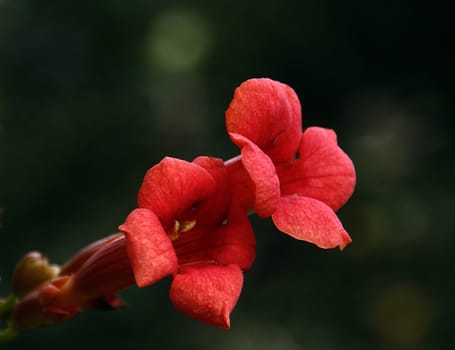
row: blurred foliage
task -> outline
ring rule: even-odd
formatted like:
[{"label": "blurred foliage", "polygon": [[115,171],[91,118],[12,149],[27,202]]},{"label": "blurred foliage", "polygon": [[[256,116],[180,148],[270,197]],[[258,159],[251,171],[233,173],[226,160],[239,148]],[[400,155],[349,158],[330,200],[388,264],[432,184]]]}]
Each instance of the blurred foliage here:
[{"label": "blurred foliage", "polygon": [[454,80],[449,48],[449,14],[447,1],[343,1],[326,0],[200,1],[54,1],[0,0],[0,287],[0,296],[8,292],[11,272],[18,258],[33,248],[45,252],[53,263],[61,263],[82,246],[115,231],[135,204],[135,196],[145,171],[166,155],[190,160],[201,154],[229,158],[237,153],[224,131],[224,112],[237,85],[248,78],[266,76],[290,84],[303,100],[304,126],[317,125],[336,129],[341,147],[353,158],[359,178],[355,195],[338,213],[354,241],[344,252],[324,251],[277,233],[271,222],[253,219],[258,241],[258,256],[254,268],[247,273],[244,291],[232,318],[232,330],[224,331],[192,321],[174,310],[167,298],[168,280],[143,290],[132,289],[123,293],[129,307],[112,313],[87,313],[61,325],[27,333],[3,348],[113,349],[138,346],[195,349],[446,349],[455,347],[452,332],[454,305],[453,257],[454,203],[453,97],[449,95],[449,83]]}]

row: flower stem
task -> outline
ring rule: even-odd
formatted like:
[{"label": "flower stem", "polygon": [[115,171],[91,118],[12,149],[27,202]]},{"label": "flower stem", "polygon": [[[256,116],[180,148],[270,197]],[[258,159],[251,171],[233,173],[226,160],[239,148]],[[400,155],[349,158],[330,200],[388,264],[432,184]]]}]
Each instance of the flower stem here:
[{"label": "flower stem", "polygon": [[9,341],[13,339],[18,334],[16,330],[13,329],[12,324],[9,320],[12,312],[16,303],[17,298],[14,294],[10,294],[6,299],[0,300],[0,321],[6,323],[6,328],[0,330],[0,343]]},{"label": "flower stem", "polygon": [[12,327],[12,323],[10,322],[7,323],[7,328],[0,330],[0,343],[5,342],[7,342],[13,340],[18,334],[18,332]]},{"label": "flower stem", "polygon": [[4,319],[8,317],[11,313],[13,309],[16,302],[16,296],[13,294],[11,294],[5,299],[0,300],[0,319]]}]

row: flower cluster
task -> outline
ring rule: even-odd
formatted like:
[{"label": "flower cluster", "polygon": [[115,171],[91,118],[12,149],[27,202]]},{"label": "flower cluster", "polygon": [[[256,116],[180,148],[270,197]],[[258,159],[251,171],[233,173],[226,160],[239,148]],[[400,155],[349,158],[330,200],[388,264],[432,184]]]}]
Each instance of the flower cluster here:
[{"label": "flower cluster", "polygon": [[[300,101],[293,89],[277,81],[264,79],[249,79],[238,87],[226,112],[226,127],[230,138],[240,149],[240,155],[226,161],[210,157],[198,157],[191,162],[167,157],[147,171],[138,194],[138,204],[119,228],[120,232],[92,244],[82,250],[60,268],[41,263],[39,254],[22,260],[16,269],[15,276],[21,297],[11,311],[12,327],[17,331],[55,323],[71,317],[84,309],[116,308],[123,305],[116,292],[133,285],[143,287],[151,285],[169,275],[172,279],[169,295],[174,306],[183,313],[202,322],[226,328],[230,327],[229,317],[241,293],[243,282],[243,272],[251,267],[255,258],[255,237],[247,215],[255,213],[262,218],[271,217],[277,229],[297,239],[310,242],[322,248],[344,248],[351,240],[335,213],[351,196],[355,185],[355,169],[349,157],[338,147],[335,131],[312,126],[303,132]],[[39,279],[35,274],[37,258],[40,262]]]}]

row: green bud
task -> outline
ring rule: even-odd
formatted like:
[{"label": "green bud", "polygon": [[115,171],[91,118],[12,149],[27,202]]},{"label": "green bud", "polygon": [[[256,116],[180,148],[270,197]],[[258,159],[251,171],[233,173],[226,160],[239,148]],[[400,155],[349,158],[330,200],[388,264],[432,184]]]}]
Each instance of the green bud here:
[{"label": "green bud", "polygon": [[60,267],[49,263],[46,257],[43,256],[40,252],[32,251],[25,255],[17,264],[12,278],[13,290],[16,295],[24,295],[43,282],[56,278],[59,275]]}]

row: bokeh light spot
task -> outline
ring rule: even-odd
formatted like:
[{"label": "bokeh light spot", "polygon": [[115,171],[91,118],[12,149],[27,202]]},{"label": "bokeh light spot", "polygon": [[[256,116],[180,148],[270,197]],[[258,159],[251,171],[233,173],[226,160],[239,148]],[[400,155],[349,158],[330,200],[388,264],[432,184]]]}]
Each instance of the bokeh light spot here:
[{"label": "bokeh light spot", "polygon": [[151,28],[148,39],[148,51],[150,61],[154,68],[161,72],[179,74],[193,71],[201,65],[209,52],[212,41],[212,35],[207,20],[199,13],[193,10],[171,9],[159,15],[154,21]]},{"label": "bokeh light spot", "polygon": [[427,334],[432,323],[432,304],[430,300],[418,286],[403,284],[389,286],[380,292],[372,302],[370,313],[371,323],[374,329],[383,339],[386,343],[397,346],[405,346],[414,347],[421,343]]},{"label": "bokeh light spot", "polygon": [[235,333],[232,337],[229,337],[226,343],[219,347],[220,350],[230,349],[245,350],[254,349],[273,350],[277,349],[284,350],[297,350],[299,347],[291,333],[285,329],[276,325],[252,323],[244,323]]}]

